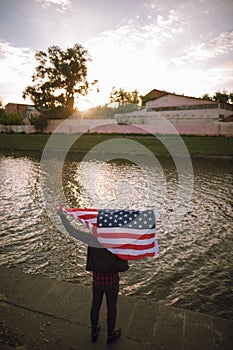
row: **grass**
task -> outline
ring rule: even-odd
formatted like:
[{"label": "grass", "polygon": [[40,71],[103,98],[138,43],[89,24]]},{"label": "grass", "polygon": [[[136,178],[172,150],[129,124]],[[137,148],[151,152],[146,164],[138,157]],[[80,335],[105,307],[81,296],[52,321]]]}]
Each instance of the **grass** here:
[{"label": "grass", "polygon": [[[119,138],[130,139],[141,143],[153,153],[164,155],[169,153],[165,146],[155,137],[151,135],[125,135],[121,134],[117,135],[109,134],[85,134],[78,138],[72,146],[71,151],[76,152],[87,152],[99,143],[109,140],[116,137]],[[233,155],[233,138],[221,136],[183,136],[182,138],[187,148],[191,155],[209,155],[226,156]],[[49,134],[0,134],[0,151],[38,151],[42,152],[50,136]],[[56,140],[55,148],[62,150],[64,143],[70,136],[62,134]],[[173,146],[174,144],[175,136],[161,136],[161,140],[167,143],[169,139],[171,141]],[[132,153],[134,150],[134,146],[132,143]]]}]

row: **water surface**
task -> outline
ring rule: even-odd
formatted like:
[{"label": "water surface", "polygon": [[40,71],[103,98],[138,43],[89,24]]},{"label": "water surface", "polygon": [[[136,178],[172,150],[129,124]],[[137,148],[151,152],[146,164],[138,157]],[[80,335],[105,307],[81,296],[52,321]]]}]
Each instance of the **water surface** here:
[{"label": "water surface", "polygon": [[[63,188],[70,206],[91,207],[101,207],[108,202],[111,207],[128,206],[137,209],[143,209],[151,207],[159,209],[160,214],[157,226],[157,237],[160,249],[158,257],[130,263],[130,269],[121,275],[121,294],[132,295],[156,301],[161,300],[167,304],[233,319],[233,285],[232,281],[233,271],[232,250],[233,252],[232,221],[232,161],[228,159],[193,159],[194,177],[194,190],[188,211],[176,227],[171,226],[168,219],[171,214],[178,184],[176,168],[169,158],[160,158],[160,162],[163,172],[148,168],[145,175],[140,168],[134,164],[118,161],[107,163],[98,161],[80,162],[74,156],[66,161],[63,172]],[[85,271],[86,249],[84,245],[60,232],[47,213],[41,196],[39,179],[40,161],[36,156],[15,156],[2,154],[0,158],[0,215],[1,219],[0,234],[0,264],[7,266],[16,266],[26,272],[35,274],[39,273],[60,279],[89,286],[91,285],[91,274]],[[148,174],[151,178],[152,187],[148,188],[147,178]]]}]

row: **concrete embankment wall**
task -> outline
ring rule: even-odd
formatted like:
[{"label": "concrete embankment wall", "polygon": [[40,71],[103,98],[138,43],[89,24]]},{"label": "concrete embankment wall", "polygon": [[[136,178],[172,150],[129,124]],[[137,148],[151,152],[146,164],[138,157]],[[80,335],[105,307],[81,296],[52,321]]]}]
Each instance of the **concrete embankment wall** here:
[{"label": "concrete embankment wall", "polygon": [[[51,133],[56,132],[69,134],[82,132],[83,133],[90,133],[94,132],[103,133],[124,133],[128,134],[132,133],[145,134],[149,133],[162,134],[171,134],[178,133],[181,135],[197,135],[201,136],[205,135],[216,136],[222,136],[233,137],[233,122],[221,122],[211,119],[198,119],[194,120],[189,118],[177,118],[173,117],[169,121],[167,126],[159,120],[151,118],[144,119],[139,117],[135,119],[134,124],[131,120],[129,124],[118,124],[116,120],[112,119],[80,120],[63,120],[59,119],[55,120],[49,120],[48,126],[44,132],[47,133]],[[30,134],[36,132],[32,125],[18,125],[6,126],[0,125],[0,132],[11,132],[20,133],[24,132]]]},{"label": "concrete embankment wall", "polygon": [[135,120],[135,122],[130,121],[131,124],[118,124],[116,120],[112,119],[82,120],[67,120],[64,122],[60,120],[53,120],[49,121],[49,125],[45,131],[49,133],[56,132],[72,133],[81,132],[118,133],[128,133],[126,134],[134,133],[145,134],[149,133],[170,134],[177,132],[182,135],[198,135],[229,136],[233,136],[233,122],[218,122],[211,119],[207,120],[177,119],[172,119],[168,121],[175,127],[171,128],[169,125],[165,125],[159,121],[150,118],[146,120]]},{"label": "concrete embankment wall", "polygon": [[[107,335],[106,322],[106,303],[102,306],[100,317],[101,331],[97,343],[92,344],[90,338],[91,332],[89,314],[91,299],[91,288],[71,283],[59,281],[40,275],[32,275],[24,273],[18,269],[0,266],[0,325],[3,329],[0,333],[0,349],[13,349],[4,346],[16,339],[21,349],[48,350],[66,350],[70,349],[79,350],[93,349],[98,350],[106,349],[106,339]],[[119,295],[117,325],[122,328],[122,337],[113,345],[113,349],[126,350],[130,349],[139,350],[152,350],[156,349],[165,350],[231,350],[233,346],[233,335],[232,331],[233,321],[217,317],[165,305],[160,303],[133,297]]]}]

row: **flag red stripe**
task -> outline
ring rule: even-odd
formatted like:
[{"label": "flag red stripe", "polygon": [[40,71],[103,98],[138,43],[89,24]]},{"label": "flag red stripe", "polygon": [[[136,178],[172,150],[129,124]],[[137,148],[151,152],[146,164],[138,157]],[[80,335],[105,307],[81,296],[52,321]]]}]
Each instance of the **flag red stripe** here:
[{"label": "flag red stripe", "polygon": [[87,212],[96,212],[98,214],[99,209],[98,211],[98,209],[86,208],[87,209],[79,208],[64,208],[62,205],[61,208],[63,208],[68,212],[82,212],[86,213]]},{"label": "flag red stripe", "polygon": [[125,249],[142,250],[150,249],[154,247],[155,247],[155,242],[151,242],[153,243],[143,245],[127,244],[123,245],[119,244],[115,244],[101,243],[105,248],[118,248],[122,249],[122,252]]},{"label": "flag red stripe", "polygon": [[[137,260],[142,259],[146,257],[151,257],[155,256],[157,244],[155,236],[155,228],[141,229],[137,229],[125,227],[117,227],[107,228],[97,227],[97,221],[99,210],[90,208],[82,209],[84,208],[65,208],[61,206],[59,207],[64,210],[69,214],[73,216],[90,229],[93,235],[102,245],[104,247],[123,260]],[[122,245],[121,239],[129,239],[129,242],[137,241],[140,244],[127,243],[129,244]],[[117,240],[113,243],[106,243],[101,241],[106,239],[106,242],[110,242],[107,240]],[[148,243],[147,239],[151,241],[151,239],[154,239],[152,243]],[[134,252],[134,255],[131,254]]]},{"label": "flag red stripe", "polygon": [[150,257],[148,256],[154,257],[155,254],[152,252],[150,253],[146,253],[138,255],[122,254],[114,254],[117,256],[121,259],[124,260],[137,260],[142,259],[146,257]]},{"label": "flag red stripe", "polygon": [[77,218],[79,219],[86,220],[97,219],[97,215],[95,214],[87,214],[83,215],[78,215]]},{"label": "flag red stripe", "polygon": [[128,233],[124,232],[118,233],[120,232],[116,233],[112,232],[110,233],[100,232],[98,229],[97,234],[97,238],[117,239],[125,238],[130,239],[140,240],[154,238],[155,234],[153,233],[149,234],[137,233]]}]

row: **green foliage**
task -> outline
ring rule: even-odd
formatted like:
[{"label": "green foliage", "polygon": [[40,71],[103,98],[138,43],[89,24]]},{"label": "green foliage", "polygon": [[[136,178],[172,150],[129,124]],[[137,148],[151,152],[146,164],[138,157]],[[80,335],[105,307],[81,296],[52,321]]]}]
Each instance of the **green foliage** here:
[{"label": "green foliage", "polygon": [[214,101],[222,103],[233,103],[233,92],[229,92],[229,93],[225,90],[221,91],[223,92],[219,91],[215,92],[213,96],[211,96],[207,93],[202,96],[201,98],[207,100]]},{"label": "green foliage", "polygon": [[118,106],[118,108],[116,108],[114,113],[125,113],[134,111],[139,109],[139,106],[135,104],[129,103],[127,104],[126,104],[122,106]]},{"label": "green foliage", "polygon": [[221,92],[220,91],[216,92],[213,96],[213,100],[216,101],[220,102],[221,103],[228,103],[229,101],[229,96],[227,92],[225,91]]},{"label": "green foliage", "polygon": [[112,108],[107,106],[107,105],[95,107],[82,112],[77,113],[77,114],[80,118],[87,119],[109,119],[113,118],[115,114],[120,113],[125,113],[133,111],[139,109],[138,105],[130,103],[126,103],[128,104],[117,106],[119,107]]},{"label": "green foliage", "polygon": [[[0,122],[2,118],[4,118],[6,113],[4,109],[0,107]],[[0,123],[1,125],[1,121]]]},{"label": "green foliage", "polygon": [[12,113],[14,112],[9,113],[5,112],[5,110],[4,109],[0,109],[0,124],[5,125],[20,125],[24,124],[23,119],[23,117],[21,113]]},{"label": "green foliage", "polygon": [[213,101],[213,98],[207,93],[206,93],[200,97],[205,100]]},{"label": "green foliage", "polygon": [[229,95],[229,103],[232,103],[233,105],[233,92],[230,92]]},{"label": "green foliage", "polygon": [[30,120],[30,124],[33,125],[37,132],[38,132],[42,133],[47,126],[48,124],[46,117],[43,115],[39,116],[31,117]]},{"label": "green foliage", "polygon": [[97,84],[97,79],[90,83],[87,79],[87,64],[91,59],[87,50],[84,49],[82,45],[76,43],[73,47],[63,51],[59,46],[50,46],[47,53],[43,51],[37,52],[35,56],[38,63],[36,70],[32,78],[34,85],[26,87],[23,93],[23,98],[29,96],[38,110],[47,117],[51,118],[62,118],[67,117],[74,112],[74,100],[77,95],[86,95],[93,85]]},{"label": "green foliage", "polygon": [[115,108],[111,108],[106,105],[102,106],[100,106],[88,109],[88,110],[81,112],[78,113],[79,116],[84,119],[109,119],[113,118],[113,117],[116,112],[115,113]]},{"label": "green foliage", "polygon": [[125,91],[123,88],[119,88],[118,90],[114,87],[113,86],[112,91],[110,94],[110,103],[116,102],[118,103],[118,107],[120,107],[124,106],[128,104],[136,105],[136,106],[140,103],[141,99],[141,97],[138,92],[137,90],[130,92]]}]

